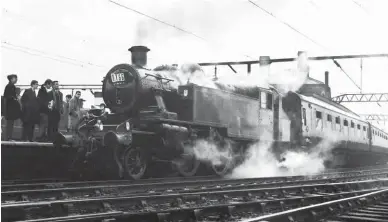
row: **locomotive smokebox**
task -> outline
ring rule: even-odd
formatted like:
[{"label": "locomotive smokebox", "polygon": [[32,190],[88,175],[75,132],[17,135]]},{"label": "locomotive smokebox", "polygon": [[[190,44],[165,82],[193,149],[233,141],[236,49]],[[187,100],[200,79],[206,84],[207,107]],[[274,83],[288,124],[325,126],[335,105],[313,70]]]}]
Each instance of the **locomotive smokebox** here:
[{"label": "locomotive smokebox", "polygon": [[325,71],[325,85],[328,86],[329,86],[329,72],[327,71]]},{"label": "locomotive smokebox", "polygon": [[141,67],[145,67],[147,64],[147,53],[151,50],[144,46],[134,46],[128,49],[128,51],[132,52],[131,59],[132,64]]}]

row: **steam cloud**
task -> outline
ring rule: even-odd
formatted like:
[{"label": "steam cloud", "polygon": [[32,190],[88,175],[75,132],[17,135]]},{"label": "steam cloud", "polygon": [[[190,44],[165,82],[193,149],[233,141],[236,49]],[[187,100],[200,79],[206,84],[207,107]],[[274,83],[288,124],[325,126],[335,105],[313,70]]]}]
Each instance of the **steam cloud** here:
[{"label": "steam cloud", "polygon": [[341,138],[331,133],[324,132],[324,139],[321,141],[314,147],[308,150],[290,151],[286,151],[283,155],[285,162],[279,162],[272,153],[270,148],[271,144],[257,143],[250,147],[248,153],[246,160],[239,166],[235,168],[229,177],[236,178],[262,177],[281,176],[308,175],[316,174],[321,172],[325,169],[324,162],[332,158],[331,149],[337,145]]},{"label": "steam cloud", "polygon": [[[235,168],[228,176],[234,178],[259,177],[300,175],[307,175],[319,173],[324,170],[324,162],[332,158],[331,154],[331,150],[341,139],[339,136],[328,131],[324,131],[319,135],[315,135],[325,138],[314,147],[308,150],[302,148],[295,151],[288,150],[282,156],[286,159],[280,163],[272,152],[272,141],[263,142],[259,142],[250,146],[246,155],[244,162]],[[295,92],[308,80],[309,66],[306,54],[301,53],[296,60],[297,68],[278,73],[270,72],[269,67],[264,66],[259,69],[259,73],[232,75],[227,76],[214,80],[205,74],[199,65],[195,64],[184,64],[180,67],[176,66],[162,66],[155,69],[160,71],[163,76],[174,80],[173,86],[177,87],[182,84],[192,83],[210,88],[217,89],[235,90],[235,87],[245,88],[254,87],[263,87],[267,88],[271,85],[276,85],[277,90],[284,94],[290,91]],[[226,148],[217,146],[214,142],[205,140],[197,140],[192,150],[199,160],[216,165],[220,164],[222,160],[232,161],[236,157],[236,153],[232,153],[231,144]],[[263,135],[267,133],[265,130],[259,133],[265,138],[272,138],[268,135]],[[256,113],[249,113],[253,115],[245,118],[255,120]],[[289,121],[286,115],[282,115],[283,121]]]}]

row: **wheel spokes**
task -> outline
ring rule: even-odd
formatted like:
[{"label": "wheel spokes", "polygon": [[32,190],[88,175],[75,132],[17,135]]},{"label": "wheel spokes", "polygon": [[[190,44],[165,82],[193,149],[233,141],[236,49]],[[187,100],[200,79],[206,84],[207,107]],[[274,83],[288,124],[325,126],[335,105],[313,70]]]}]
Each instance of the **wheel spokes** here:
[{"label": "wheel spokes", "polygon": [[146,159],[141,151],[137,148],[130,148],[130,149],[126,151],[125,158],[125,166],[126,170],[130,177],[137,179],[141,178],[143,175],[147,166]]},{"label": "wheel spokes", "polygon": [[196,174],[198,168],[200,163],[199,162],[195,156],[194,154],[183,154],[181,157],[175,164],[180,174],[181,174],[184,176],[192,176]]}]

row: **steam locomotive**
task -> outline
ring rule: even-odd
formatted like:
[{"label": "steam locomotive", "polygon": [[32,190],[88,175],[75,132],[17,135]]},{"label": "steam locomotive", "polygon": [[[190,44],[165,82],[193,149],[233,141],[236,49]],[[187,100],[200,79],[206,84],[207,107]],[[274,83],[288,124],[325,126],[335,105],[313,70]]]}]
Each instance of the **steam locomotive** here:
[{"label": "steam locomotive", "polygon": [[[204,165],[215,174],[222,176],[226,174],[245,158],[247,150],[252,143],[260,142],[271,144],[274,153],[280,158],[284,151],[302,149],[308,150],[320,143],[328,132],[339,136],[334,150],[335,156],[331,161],[331,165],[359,164],[363,161],[386,161],[388,156],[388,134],[363,121],[354,113],[342,106],[331,101],[327,75],[325,84],[310,78],[297,93],[281,93],[276,85],[265,88],[259,87],[251,87],[227,89],[221,87],[217,89],[205,87],[190,83],[180,85],[176,88],[171,86],[172,79],[164,77],[157,71],[146,69],[148,48],[143,46],[134,46],[129,49],[132,53],[132,64],[120,64],[113,67],[105,76],[102,87],[103,99],[112,114],[105,113],[101,110],[91,110],[88,116],[83,118],[76,130],[71,133],[61,133],[54,142],[55,146],[66,144],[78,148],[79,151],[73,167],[87,163],[89,169],[122,178],[141,179],[153,162],[167,162],[183,176],[194,176]],[[216,162],[201,161],[192,151],[200,140],[209,141],[217,147],[219,151],[228,153],[234,158],[222,157]]]}]

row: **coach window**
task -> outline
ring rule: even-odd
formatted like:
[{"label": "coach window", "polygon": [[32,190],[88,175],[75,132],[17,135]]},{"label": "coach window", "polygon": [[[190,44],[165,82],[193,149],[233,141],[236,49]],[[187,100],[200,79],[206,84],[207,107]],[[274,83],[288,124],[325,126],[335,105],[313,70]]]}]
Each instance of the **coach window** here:
[{"label": "coach window", "polygon": [[347,135],[349,134],[348,120],[345,119],[344,122],[344,134]]},{"label": "coach window", "polygon": [[322,120],[322,112],[318,111],[316,111],[316,129],[321,129],[322,131],[322,125],[323,127]]},{"label": "coach window", "polygon": [[336,129],[337,130],[340,132],[341,130],[340,117],[336,117],[335,119]]},{"label": "coach window", "polygon": [[366,128],[367,127],[363,126],[363,137],[366,138],[367,136]]},{"label": "coach window", "polygon": [[357,124],[357,131],[356,135],[358,136],[362,136],[363,135],[361,129],[360,131],[361,127],[360,124]]},{"label": "coach window", "polygon": [[345,134],[343,135],[349,135],[349,125],[348,120],[344,119],[343,123],[344,127],[343,133]]},{"label": "coach window", "polygon": [[327,127],[328,129],[332,129],[332,116],[329,114],[327,114]]},{"label": "coach window", "polygon": [[354,129],[355,127],[355,125],[353,121],[351,121],[351,125],[350,134],[353,135],[351,136],[356,135],[356,130]]},{"label": "coach window", "polygon": [[303,123],[305,127],[307,125],[306,120],[307,122],[306,115],[306,110],[304,107],[302,110],[303,114],[302,112],[303,118]]}]

